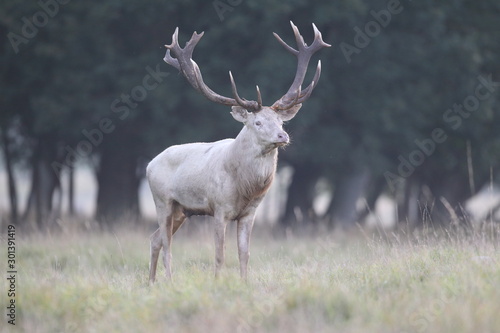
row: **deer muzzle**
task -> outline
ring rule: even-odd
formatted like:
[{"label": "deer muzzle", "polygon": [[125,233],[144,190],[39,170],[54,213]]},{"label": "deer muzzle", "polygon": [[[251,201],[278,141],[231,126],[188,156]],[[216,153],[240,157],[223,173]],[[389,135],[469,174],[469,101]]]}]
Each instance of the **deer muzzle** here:
[{"label": "deer muzzle", "polygon": [[277,135],[275,143],[277,146],[281,146],[286,145],[289,143],[289,136],[286,132],[282,131],[283,132],[279,132]]}]

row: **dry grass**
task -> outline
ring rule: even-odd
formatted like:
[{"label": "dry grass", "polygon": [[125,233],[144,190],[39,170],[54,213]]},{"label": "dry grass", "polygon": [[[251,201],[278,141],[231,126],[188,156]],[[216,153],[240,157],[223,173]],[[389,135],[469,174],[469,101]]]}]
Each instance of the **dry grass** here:
[{"label": "dry grass", "polygon": [[[494,332],[500,331],[500,259],[498,226],[466,233],[459,231],[430,232],[420,231],[419,235],[357,236],[346,238],[336,234],[278,239],[262,235],[253,238],[249,281],[246,285],[239,279],[237,258],[233,230],[229,230],[226,267],[220,279],[213,279],[213,247],[211,233],[206,230],[189,234],[183,230],[174,240],[174,284],[168,284],[159,269],[160,279],[152,288],[147,285],[148,263],[148,233],[128,228],[114,233],[71,232],[48,236],[17,234],[18,286],[17,329],[21,332]],[[4,316],[2,332],[9,329]],[[7,270],[2,261],[2,272]]]}]

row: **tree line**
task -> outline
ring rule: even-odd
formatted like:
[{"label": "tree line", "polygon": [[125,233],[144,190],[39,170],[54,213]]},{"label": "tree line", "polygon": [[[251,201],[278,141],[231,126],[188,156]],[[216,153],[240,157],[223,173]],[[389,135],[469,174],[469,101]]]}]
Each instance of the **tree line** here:
[{"label": "tree line", "polygon": [[[210,103],[196,93],[162,58],[175,28],[179,26],[181,43],[185,42],[193,31],[206,31],[194,54],[208,84],[221,94],[230,95],[229,70],[239,79],[240,95],[253,97],[255,84],[259,84],[265,104],[275,100],[285,92],[294,74],[296,60],[283,50],[270,33],[276,32],[285,38],[293,39],[288,20],[296,23],[307,42],[312,40],[312,21],[322,31],[324,40],[334,46],[320,54],[324,70],[318,86],[295,120],[286,125],[293,143],[280,153],[280,164],[294,167],[282,223],[286,227],[305,222],[349,225],[362,221],[382,194],[392,196],[398,203],[398,221],[417,223],[424,217],[445,222],[452,218],[467,219],[463,204],[482,187],[497,180],[500,151],[498,96],[500,73],[498,40],[500,4],[496,1],[451,0],[446,2],[393,0],[294,1],[150,1],[126,0],[92,4],[62,0],[42,0],[30,3],[7,0],[0,3],[0,55],[1,95],[0,134],[10,200],[10,217],[20,222],[33,217],[42,228],[56,210],[54,198],[61,193],[61,178],[68,177],[70,208],[74,199],[74,166],[82,161],[91,164],[98,184],[96,218],[105,225],[124,212],[140,216],[138,190],[148,161],[168,145],[197,141],[212,141],[235,136],[239,129],[224,107]],[[15,167],[30,170],[30,190],[25,212],[20,212]],[[312,209],[320,181],[328,186],[332,199],[325,214],[321,216]]]}]

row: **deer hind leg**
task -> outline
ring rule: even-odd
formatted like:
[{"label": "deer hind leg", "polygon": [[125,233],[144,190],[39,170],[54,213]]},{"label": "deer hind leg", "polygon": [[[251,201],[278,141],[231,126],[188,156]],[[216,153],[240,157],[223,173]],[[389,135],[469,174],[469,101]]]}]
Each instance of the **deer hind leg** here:
[{"label": "deer hind leg", "polygon": [[163,257],[167,278],[171,280],[171,247],[172,237],[186,219],[186,217],[181,210],[179,206],[172,205],[166,209],[162,207],[157,207],[159,228],[150,236],[150,251],[151,255],[150,260],[150,274],[149,279],[151,284],[154,283],[156,274],[158,260],[161,249],[164,249]]},{"label": "deer hind leg", "polygon": [[172,207],[168,207],[166,217],[160,225],[159,229],[160,231],[161,238],[163,250],[163,261],[165,269],[166,276],[168,280],[172,280],[171,267],[172,255],[171,251],[171,247],[173,232],[173,220]]},{"label": "deer hind leg", "polygon": [[150,237],[150,267],[149,280],[150,284],[154,284],[155,280],[157,265],[158,260],[160,251],[162,247],[162,242],[160,233],[160,229],[158,228]]},{"label": "deer hind leg", "polygon": [[[164,255],[165,257],[165,251],[169,247],[165,245],[168,244],[165,240],[167,237],[166,233],[169,225],[171,231],[171,205],[159,204],[157,202],[156,208],[157,212],[157,216],[159,227],[150,237],[150,275],[149,277],[150,283],[154,283],[156,275],[157,265],[159,254],[163,246],[164,249]],[[164,263],[167,270],[167,277],[169,276],[170,268],[170,259],[168,262],[168,268],[164,258]]]},{"label": "deer hind leg", "polygon": [[179,229],[186,219],[186,217],[182,211],[181,211],[179,207],[178,209],[177,207],[176,212],[173,218],[173,226],[172,235],[174,235],[178,229]]},{"label": "deer hind leg", "polygon": [[163,247],[163,261],[166,271],[166,275],[169,280],[171,279],[171,245],[173,225],[173,209],[172,204],[162,205],[156,204],[159,228],[151,235],[150,240],[151,257],[150,260],[150,275],[149,277],[150,283],[154,283],[155,279],[158,259],[160,251]]}]

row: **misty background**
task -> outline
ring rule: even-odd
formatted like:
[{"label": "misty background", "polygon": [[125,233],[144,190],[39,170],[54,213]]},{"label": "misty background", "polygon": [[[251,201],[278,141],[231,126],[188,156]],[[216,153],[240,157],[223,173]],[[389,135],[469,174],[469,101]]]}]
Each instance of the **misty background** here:
[{"label": "misty background", "polygon": [[103,226],[112,225],[125,214],[131,220],[154,219],[154,206],[144,179],[146,164],[169,145],[200,141],[213,141],[236,136],[242,126],[230,117],[228,108],[210,102],[193,90],[182,76],[162,60],[175,27],[179,27],[182,46],[194,31],[206,33],[193,53],[208,85],[221,95],[231,96],[228,70],[233,72],[241,95],[252,100],[258,83],[266,106],[271,104],[286,92],[296,71],[296,60],[271,36],[274,31],[291,45],[295,44],[289,21],[294,21],[308,44],[313,40],[313,22],[332,46],[317,53],[312,60],[306,82],[310,82],[317,59],[322,60],[322,76],[312,96],[286,128],[293,143],[279,153],[279,175],[258,214],[258,221],[286,227],[315,224],[333,227],[368,223],[418,225],[424,223],[445,224],[497,219],[500,201],[497,191],[500,157],[500,111],[498,105],[500,85],[500,3],[494,0],[404,1],[389,0],[289,1],[149,1],[127,0],[96,3],[61,0],[44,0],[28,3],[6,0],[0,4],[0,85],[1,95],[0,128],[0,216],[2,222],[24,224],[43,229],[72,215],[90,217]]}]

